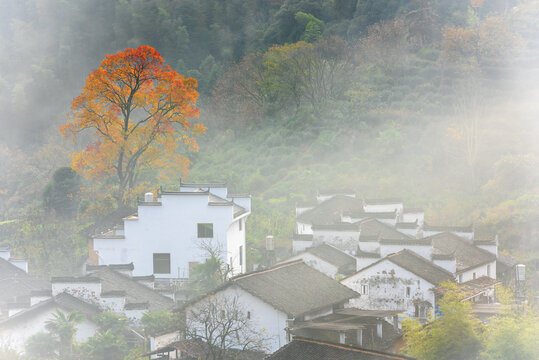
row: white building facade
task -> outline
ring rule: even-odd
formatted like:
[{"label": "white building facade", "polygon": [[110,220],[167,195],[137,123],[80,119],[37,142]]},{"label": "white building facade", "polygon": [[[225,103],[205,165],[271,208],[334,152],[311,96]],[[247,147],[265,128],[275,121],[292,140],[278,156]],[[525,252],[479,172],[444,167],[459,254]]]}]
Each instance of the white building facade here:
[{"label": "white building facade", "polygon": [[180,191],[162,192],[154,199],[152,194],[147,194],[144,202],[139,203],[138,214],[123,218],[123,229],[109,231],[94,238],[90,248],[99,265],[134,263],[135,267],[134,276],[153,274],[156,278],[189,278],[190,266],[198,262],[203,262],[207,255],[202,247],[209,246],[218,250],[222,258],[230,267],[233,274],[246,272],[245,222],[251,211],[251,200],[249,195],[229,195],[225,184],[181,184]]}]

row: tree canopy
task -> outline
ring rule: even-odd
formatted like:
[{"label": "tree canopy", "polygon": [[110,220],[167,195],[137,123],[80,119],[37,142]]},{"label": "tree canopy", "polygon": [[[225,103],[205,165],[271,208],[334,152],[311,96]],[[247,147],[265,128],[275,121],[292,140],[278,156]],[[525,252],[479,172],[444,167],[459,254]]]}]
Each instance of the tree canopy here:
[{"label": "tree canopy", "polygon": [[194,136],[202,134],[206,128],[200,124],[192,124],[189,120],[198,117],[199,111],[195,106],[198,95],[196,89],[197,83],[195,79],[182,76],[165,64],[163,59],[157,51],[149,46],[142,46],[136,49],[127,49],[116,54],[106,56],[99,68],[91,72],[86,81],[81,94],[73,100],[71,116],[72,121],[61,128],[62,134],[75,136],[84,129],[94,129],[98,141],[89,144],[86,149],[74,155],[72,165],[75,170],[89,179],[115,178],[116,187],[115,196],[119,205],[127,203],[130,193],[136,186],[139,180],[137,176],[143,169],[156,168],[162,177],[179,172],[186,173],[190,163],[187,157],[178,153],[178,148],[181,143],[189,150],[197,151],[198,147]]}]

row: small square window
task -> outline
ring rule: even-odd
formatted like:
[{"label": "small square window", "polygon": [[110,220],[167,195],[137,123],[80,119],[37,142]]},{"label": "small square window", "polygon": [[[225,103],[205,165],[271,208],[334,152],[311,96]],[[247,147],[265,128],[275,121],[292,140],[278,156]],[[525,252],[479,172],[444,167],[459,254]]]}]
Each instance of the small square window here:
[{"label": "small square window", "polygon": [[213,238],[213,224],[211,223],[198,223],[197,226],[198,238]]},{"label": "small square window", "polygon": [[154,253],[153,256],[153,273],[156,274],[170,274],[170,254],[168,253]]}]

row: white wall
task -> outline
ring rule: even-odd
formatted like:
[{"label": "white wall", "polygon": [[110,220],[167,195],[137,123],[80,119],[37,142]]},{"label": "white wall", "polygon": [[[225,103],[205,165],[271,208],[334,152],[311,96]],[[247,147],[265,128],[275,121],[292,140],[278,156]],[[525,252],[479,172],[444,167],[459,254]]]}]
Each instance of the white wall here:
[{"label": "white wall", "polygon": [[[153,253],[170,253],[171,270],[170,274],[154,274],[156,278],[189,277],[189,262],[196,261],[202,262],[206,255],[200,248],[200,240],[197,235],[197,223],[213,223],[213,245],[218,247],[225,253],[227,263],[231,257],[238,259],[235,268],[238,269],[239,263],[238,243],[244,240],[245,229],[241,234],[234,230],[233,206],[208,206],[208,194],[203,193],[195,194],[163,194],[160,199],[162,206],[138,206],[138,220],[130,220],[124,221],[125,239],[94,239],[94,249],[98,252],[99,264],[105,264],[126,263],[133,262],[135,266],[133,276],[153,274]],[[228,230],[234,238],[227,241]]]},{"label": "white wall", "polygon": [[[465,282],[474,279],[474,272],[475,274],[475,279],[484,276],[488,276],[496,280],[496,261],[493,262],[476,267],[457,274],[457,278],[459,282]],[[489,273],[489,266],[490,268],[490,276]]]},{"label": "white wall", "polygon": [[[53,319],[54,308],[46,307],[42,311],[37,313],[33,316],[13,323],[8,327],[0,328],[0,343],[7,343],[15,350],[22,353],[24,352],[24,346],[29,337],[39,332],[45,332],[45,321]],[[89,337],[94,335],[97,329],[96,324],[86,319],[83,322],[77,325],[77,331],[75,338],[77,342],[85,342]],[[61,309],[59,309],[65,313],[67,312]]]},{"label": "white wall", "polygon": [[292,243],[292,249],[293,253],[296,253],[304,251],[308,248],[313,246],[313,241],[293,240]]},{"label": "white wall", "polygon": [[[245,234],[246,236],[245,227],[246,217],[241,217],[231,223],[227,231],[227,239],[226,254],[223,254],[227,263],[231,265],[233,274],[237,274],[246,272],[246,263]],[[240,246],[242,253],[240,256]],[[239,226],[241,221],[241,227]],[[241,264],[239,263],[241,258]]]},{"label": "white wall", "polygon": [[323,273],[330,277],[335,278],[338,273],[338,267],[332,264],[327,262],[320,258],[308,252],[304,252],[296,255],[286,259],[286,262],[291,261],[302,259],[304,260],[305,264],[317,270],[318,271]]},{"label": "white wall", "polygon": [[430,261],[432,256],[432,245],[426,245],[406,244],[405,240],[398,244],[380,244],[380,254],[382,258],[390,254],[396,253],[404,249],[407,249],[414,252],[419,255]]},{"label": "white wall", "polygon": [[52,296],[55,296],[64,292],[65,292],[88,302],[96,303],[101,294],[101,282],[90,283],[70,282],[53,282],[51,286]]},{"label": "white wall", "polygon": [[[341,281],[342,284],[352,289],[361,294],[361,284],[368,284],[368,295],[362,295],[358,298],[350,300],[350,306],[361,309],[374,310],[404,310],[404,314],[413,317],[415,313],[415,308],[414,301],[420,300],[429,302],[434,308],[435,304],[434,294],[431,290],[434,285],[403,268],[393,263],[388,260],[384,260],[377,264]],[[406,297],[406,288],[410,286],[410,296]]]},{"label": "white wall", "polygon": [[404,203],[400,202],[399,203],[387,204],[365,204],[364,207],[364,211],[367,212],[392,212],[396,210],[401,213],[402,213],[403,209],[403,204]]},{"label": "white wall", "polygon": [[456,261],[455,259],[447,260],[440,260],[436,259],[431,261],[436,265],[441,267],[451,273],[454,274],[456,273]]},{"label": "white wall", "polygon": [[[263,337],[267,339],[267,352],[271,354],[287,343],[287,340],[285,328],[287,327],[287,315],[271,306],[260,299],[243,290],[238,287],[233,285],[217,293],[212,297],[215,299],[232,299],[237,298],[245,314],[248,310],[251,314],[251,323],[253,327],[264,334]],[[187,307],[186,313],[188,321],[190,317],[190,310],[202,305],[207,299],[206,297],[198,302]]]},{"label": "white wall", "polygon": [[495,244],[489,245],[477,244],[476,246],[493,254],[497,256],[497,245]]},{"label": "white wall", "polygon": [[360,239],[359,244],[360,250],[366,252],[375,253],[379,251],[380,247],[380,243],[376,240],[369,241],[361,240]]},{"label": "white wall", "polygon": [[424,222],[424,212],[404,212],[402,215],[402,222],[415,222],[417,219],[418,224],[422,225]]},{"label": "white wall", "polygon": [[313,234],[312,227],[311,227],[312,225],[307,223],[301,222],[296,222],[296,233],[299,234]]},{"label": "white wall", "polygon": [[310,207],[296,207],[296,217],[305,212],[314,208],[313,206],[308,206]]}]

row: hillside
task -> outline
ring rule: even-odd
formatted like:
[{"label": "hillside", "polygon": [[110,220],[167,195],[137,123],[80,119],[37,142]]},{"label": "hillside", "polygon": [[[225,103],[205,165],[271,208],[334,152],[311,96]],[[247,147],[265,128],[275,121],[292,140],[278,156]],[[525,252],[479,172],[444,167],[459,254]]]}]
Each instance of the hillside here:
[{"label": "hillside", "polygon": [[[2,172],[0,180],[0,245],[9,244],[47,273],[55,266],[72,253],[80,261],[86,252],[84,236],[114,218],[115,206],[107,195],[113,184],[82,181],[83,191],[74,199],[77,217],[59,217],[60,211],[43,208],[42,193],[58,168],[69,165],[69,154],[83,148],[93,137],[87,133],[74,144],[58,135],[59,126],[65,122],[72,99],[79,94],[85,78],[105,55],[144,44],[154,46],[177,72],[198,79],[200,118],[209,130],[199,139],[200,151],[188,154],[192,163],[189,181],[227,181],[236,192],[253,194],[253,212],[248,225],[248,240],[255,250],[267,234],[275,235],[280,245],[287,246],[294,229],[294,208],[296,201],[312,198],[319,190],[347,188],[367,197],[401,197],[409,205],[425,208],[428,222],[459,225],[474,223],[500,232],[502,247],[523,261],[538,259],[539,180],[538,109],[536,102],[539,81],[539,3],[535,1],[405,1],[305,0],[260,1],[131,0],[66,2],[54,0],[37,1],[2,1],[0,12],[1,53],[0,58],[0,148]],[[153,189],[159,185],[172,188],[180,175],[166,183],[155,179],[155,174],[143,173],[140,180]],[[46,253],[43,249],[54,244],[64,244],[60,253]]]}]

